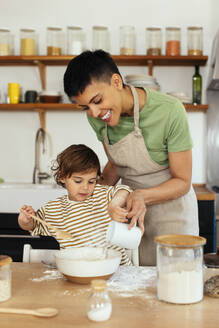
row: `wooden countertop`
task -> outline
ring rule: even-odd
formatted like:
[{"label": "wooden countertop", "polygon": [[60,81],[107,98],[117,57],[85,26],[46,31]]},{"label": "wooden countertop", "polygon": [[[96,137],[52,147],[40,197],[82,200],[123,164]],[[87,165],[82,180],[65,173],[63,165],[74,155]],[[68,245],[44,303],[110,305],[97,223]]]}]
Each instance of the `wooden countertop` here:
[{"label": "wooden countertop", "polygon": [[193,187],[194,189],[198,200],[215,200],[215,193],[207,189],[205,184],[193,184]]},{"label": "wooden countertop", "polygon": [[[3,328],[21,328],[25,327],[38,328],[50,327],[54,328],[77,327],[126,328],[137,327],[142,328],[146,327],[155,328],[197,328],[218,327],[218,311],[219,299],[209,297],[205,296],[202,302],[189,305],[176,305],[158,301],[156,297],[156,288],[152,286],[141,289],[141,296],[126,297],[110,291],[113,307],[112,317],[107,321],[99,323],[91,322],[86,316],[86,307],[87,301],[90,291],[88,285],[78,285],[67,281],[62,278],[48,279],[42,279],[51,269],[40,263],[12,263],[13,275],[13,295],[11,299],[5,302],[0,303],[0,307],[38,308],[43,307],[56,307],[59,311],[58,316],[51,318],[41,318],[28,315],[14,314],[0,314],[0,326]],[[38,278],[38,281],[33,281],[34,278]]]}]

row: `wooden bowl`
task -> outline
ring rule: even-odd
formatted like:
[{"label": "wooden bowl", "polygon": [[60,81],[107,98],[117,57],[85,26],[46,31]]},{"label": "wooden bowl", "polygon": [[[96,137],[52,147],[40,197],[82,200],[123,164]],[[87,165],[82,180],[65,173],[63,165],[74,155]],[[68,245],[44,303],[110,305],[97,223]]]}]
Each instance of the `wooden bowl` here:
[{"label": "wooden bowl", "polygon": [[44,91],[39,94],[39,101],[42,103],[59,103],[61,100],[61,94],[59,92],[53,91]]},{"label": "wooden bowl", "polygon": [[103,248],[88,247],[84,247],[76,248],[76,247],[58,251],[55,255],[56,266],[61,273],[70,281],[75,283],[84,284],[89,284],[95,278],[108,280],[118,268],[121,260],[121,255],[118,251],[112,250],[107,250],[107,256],[108,257],[104,258],[104,252]]}]

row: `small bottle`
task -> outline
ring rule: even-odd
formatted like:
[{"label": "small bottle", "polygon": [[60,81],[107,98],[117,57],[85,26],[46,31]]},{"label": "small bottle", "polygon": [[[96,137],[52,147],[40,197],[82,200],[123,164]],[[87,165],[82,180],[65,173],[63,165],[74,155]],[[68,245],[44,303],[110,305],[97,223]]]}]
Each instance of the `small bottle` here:
[{"label": "small bottle", "polygon": [[192,78],[192,90],[193,104],[201,104],[202,92],[202,77],[199,72],[199,66],[197,65],[195,65],[195,72]]},{"label": "small bottle", "polygon": [[136,51],[136,42],[135,27],[133,26],[120,26],[120,54],[123,55],[134,55]]},{"label": "small bottle", "polygon": [[108,27],[104,26],[93,26],[92,29],[92,50],[96,50],[101,49],[107,52],[110,52],[110,36],[109,32]]},{"label": "small bottle", "polygon": [[91,281],[92,292],[88,300],[87,309],[87,315],[90,320],[93,321],[99,322],[108,320],[110,318],[112,311],[112,303],[107,291],[106,286],[106,281],[102,279],[96,279]]},{"label": "small bottle", "polygon": [[166,56],[179,56],[180,54],[181,33],[181,32],[180,28],[176,27],[167,27],[166,30]]},{"label": "small bottle", "polygon": [[147,51],[147,55],[154,55],[159,56],[161,55],[162,43],[162,33],[161,28],[157,27],[150,27],[146,28],[146,33]]},{"label": "small bottle", "polygon": [[203,31],[202,27],[191,26],[187,28],[187,32],[188,48],[188,55],[191,56],[202,56],[203,42]]},{"label": "small bottle", "polygon": [[0,302],[2,302],[8,300],[11,296],[11,264],[12,260],[11,257],[4,255],[0,255]]}]

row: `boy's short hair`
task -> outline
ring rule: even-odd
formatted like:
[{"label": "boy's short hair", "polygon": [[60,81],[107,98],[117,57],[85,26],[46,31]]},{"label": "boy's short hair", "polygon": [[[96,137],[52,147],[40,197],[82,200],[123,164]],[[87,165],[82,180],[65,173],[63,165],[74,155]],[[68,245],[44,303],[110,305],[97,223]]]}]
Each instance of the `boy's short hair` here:
[{"label": "boy's short hair", "polygon": [[66,178],[70,178],[73,173],[78,172],[87,172],[97,170],[97,177],[101,175],[100,163],[98,158],[95,152],[90,148],[85,145],[81,144],[76,144],[70,146],[60,153],[57,157],[56,161],[51,168],[54,173],[54,177],[58,185],[65,186],[61,181],[61,179]]},{"label": "boy's short hair", "polygon": [[64,75],[64,90],[67,95],[70,98],[82,93],[85,89],[93,80],[98,81],[102,81],[108,83],[110,83],[111,76],[115,73],[121,75],[116,64],[108,53],[102,50],[97,50],[93,51],[85,51],[71,60],[68,65]]}]

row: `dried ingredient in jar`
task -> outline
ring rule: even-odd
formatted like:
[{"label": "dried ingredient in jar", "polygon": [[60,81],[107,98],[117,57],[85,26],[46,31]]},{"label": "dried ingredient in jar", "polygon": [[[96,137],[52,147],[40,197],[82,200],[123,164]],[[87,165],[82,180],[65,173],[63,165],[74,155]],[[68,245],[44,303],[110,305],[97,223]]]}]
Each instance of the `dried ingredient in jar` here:
[{"label": "dried ingredient in jar", "polygon": [[0,43],[0,55],[2,56],[6,56],[10,54],[10,51],[9,44],[5,43]]},{"label": "dried ingredient in jar", "polygon": [[205,282],[204,287],[204,293],[212,297],[219,298],[219,275],[217,275],[210,278]]},{"label": "dried ingredient in jar", "polygon": [[161,48],[148,48],[147,51],[147,55],[158,56],[162,55],[161,54]]},{"label": "dried ingredient in jar", "polygon": [[100,322],[101,321],[105,321],[109,319],[111,315],[112,311],[112,305],[110,304],[102,304],[104,305],[98,308],[91,309],[88,313],[88,318],[92,321]]},{"label": "dried ingredient in jar", "polygon": [[123,55],[134,55],[135,53],[135,52],[134,48],[121,47],[120,50],[120,54]]},{"label": "dried ingredient in jar", "polygon": [[34,55],[34,49],[35,45],[34,43],[34,39],[30,38],[22,38],[21,41],[21,55],[30,55],[28,56]]},{"label": "dried ingredient in jar", "polygon": [[191,56],[195,55],[196,56],[202,56],[202,51],[198,49],[190,49],[192,50],[188,50],[188,55]]},{"label": "dried ingredient in jar", "polygon": [[166,55],[169,56],[176,56],[180,55],[180,41],[176,40],[171,40],[166,42]]},{"label": "dried ingredient in jar", "polygon": [[53,56],[54,55],[62,55],[62,49],[60,47],[48,46],[47,47],[47,55]]}]

